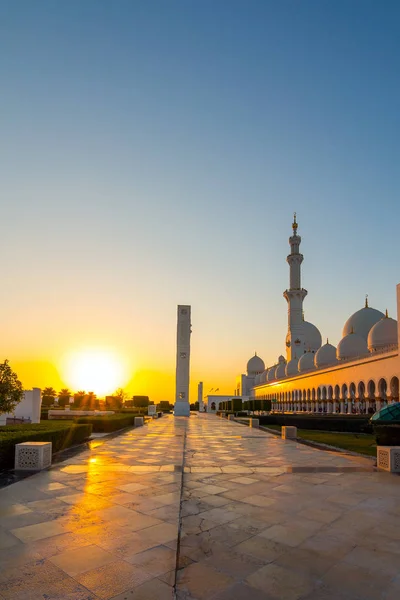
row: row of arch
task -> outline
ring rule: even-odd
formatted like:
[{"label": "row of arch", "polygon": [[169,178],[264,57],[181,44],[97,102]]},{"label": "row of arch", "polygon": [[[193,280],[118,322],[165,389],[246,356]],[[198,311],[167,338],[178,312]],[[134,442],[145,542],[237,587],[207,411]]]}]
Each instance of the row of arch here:
[{"label": "row of arch", "polygon": [[368,381],[366,385],[364,381],[360,381],[357,385],[353,382],[348,385],[347,384],[331,386],[326,386],[322,385],[315,388],[301,389],[257,396],[258,399],[275,400],[279,402],[325,401],[326,400],[346,401],[351,400],[369,400],[373,401],[377,399],[384,401],[390,400],[393,401],[399,401],[399,378],[394,375],[388,383],[385,378],[379,379],[377,387],[373,380]]}]

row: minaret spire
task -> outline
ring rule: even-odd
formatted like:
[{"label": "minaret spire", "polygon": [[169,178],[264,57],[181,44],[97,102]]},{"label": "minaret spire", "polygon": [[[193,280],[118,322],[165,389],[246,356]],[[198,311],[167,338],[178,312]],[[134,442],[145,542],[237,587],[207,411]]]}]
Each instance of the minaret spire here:
[{"label": "minaret spire", "polygon": [[291,252],[287,257],[287,261],[290,269],[290,287],[284,292],[284,296],[288,303],[288,333],[286,338],[287,356],[288,361],[294,358],[298,358],[304,353],[304,332],[303,301],[308,292],[301,287],[301,265],[303,260],[303,256],[300,252],[301,237],[297,233],[298,225],[296,211],[293,218],[292,227],[293,232],[289,240]]}]

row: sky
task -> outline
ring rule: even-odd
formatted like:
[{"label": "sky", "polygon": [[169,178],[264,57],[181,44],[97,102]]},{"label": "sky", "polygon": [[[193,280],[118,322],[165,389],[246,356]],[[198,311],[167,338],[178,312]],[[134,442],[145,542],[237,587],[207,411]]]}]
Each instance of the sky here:
[{"label": "sky", "polygon": [[64,364],[84,352],[109,352],[124,364],[124,376],[117,382],[132,393],[149,395],[152,400],[174,399],[176,305],[192,305],[191,400],[197,399],[197,381],[203,381],[206,394],[211,388],[233,394],[236,378],[256,350],[268,367],[284,351],[288,309],[282,293],[290,285],[286,259],[293,212],[297,211],[303,253],[302,284],[309,292],[304,304],[306,319],[318,325],[323,337],[336,345],[347,317],[363,306],[366,293],[372,306],[396,318],[396,284],[400,281],[398,244],[400,151],[400,5],[397,0],[381,2],[366,0],[114,0],[0,0],[0,203],[0,244],[2,257],[1,350],[26,387],[74,386]]}]

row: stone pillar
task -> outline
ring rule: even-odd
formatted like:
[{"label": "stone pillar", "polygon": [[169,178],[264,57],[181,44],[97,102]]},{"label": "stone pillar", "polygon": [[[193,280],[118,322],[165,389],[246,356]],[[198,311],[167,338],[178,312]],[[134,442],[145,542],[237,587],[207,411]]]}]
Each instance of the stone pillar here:
[{"label": "stone pillar", "polygon": [[382,402],[380,398],[376,398],[376,411],[379,412],[377,411],[381,410],[382,406]]},{"label": "stone pillar", "polygon": [[366,414],[368,414],[370,406],[370,402],[369,399],[366,399],[365,402],[365,408]]},{"label": "stone pillar", "polygon": [[345,402],[342,398],[340,401],[340,414],[345,414]]},{"label": "stone pillar", "polygon": [[188,305],[178,305],[177,314],[177,344],[176,367],[176,390],[174,412],[174,416],[190,416],[189,391],[190,369],[190,346],[191,324],[191,307]]},{"label": "stone pillar", "polygon": [[351,400],[348,400],[347,407],[347,414],[352,414],[352,404]]},{"label": "stone pillar", "polygon": [[332,413],[332,405],[330,400],[328,400],[327,403],[327,413],[330,414]]},{"label": "stone pillar", "polygon": [[333,404],[332,412],[335,414],[336,414],[337,407],[337,403],[336,400],[333,400],[332,404]]}]

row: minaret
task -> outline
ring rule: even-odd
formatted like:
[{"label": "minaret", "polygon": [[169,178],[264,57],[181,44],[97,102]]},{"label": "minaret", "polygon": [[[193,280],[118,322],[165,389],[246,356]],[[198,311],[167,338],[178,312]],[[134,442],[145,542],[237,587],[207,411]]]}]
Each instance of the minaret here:
[{"label": "minaret", "polygon": [[294,218],[292,226],[293,230],[293,235],[289,238],[289,242],[291,249],[291,253],[286,257],[290,268],[290,288],[286,290],[283,294],[288,303],[288,332],[286,337],[287,361],[295,358],[299,358],[304,352],[303,304],[303,300],[307,294],[307,290],[301,288],[301,264],[303,260],[303,256],[299,250],[301,241],[301,237],[297,235],[298,224],[296,220],[296,213],[294,213]]}]

